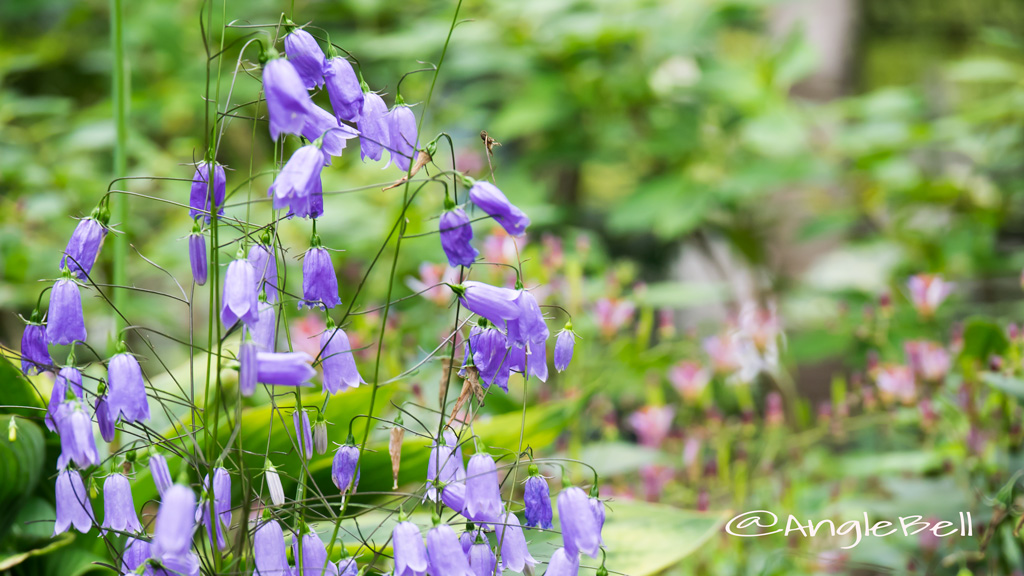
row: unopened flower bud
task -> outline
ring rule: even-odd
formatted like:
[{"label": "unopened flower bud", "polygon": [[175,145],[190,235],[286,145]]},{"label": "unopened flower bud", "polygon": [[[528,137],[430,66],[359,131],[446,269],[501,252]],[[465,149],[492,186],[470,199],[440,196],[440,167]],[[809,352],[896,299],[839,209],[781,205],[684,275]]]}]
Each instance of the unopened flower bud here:
[{"label": "unopened flower bud", "polygon": [[402,442],[404,438],[404,430],[401,416],[395,419],[396,425],[390,430],[389,447],[389,453],[392,465],[393,481],[393,490],[398,488],[398,478],[400,467]]},{"label": "unopened flower bud", "polygon": [[281,506],[284,502],[284,493],[280,478],[274,465],[267,459],[264,470],[267,486],[270,496],[271,501],[274,505]]},{"label": "unopened flower bud", "polygon": [[328,441],[327,424],[321,413],[318,417],[313,429],[313,444],[317,454],[322,455],[326,453],[328,446]]}]

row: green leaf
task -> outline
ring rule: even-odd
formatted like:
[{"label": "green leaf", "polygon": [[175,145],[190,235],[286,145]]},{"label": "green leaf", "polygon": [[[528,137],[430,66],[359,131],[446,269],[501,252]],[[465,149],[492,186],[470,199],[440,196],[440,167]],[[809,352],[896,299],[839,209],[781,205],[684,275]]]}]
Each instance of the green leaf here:
[{"label": "green leaf", "polygon": [[985,372],[981,374],[981,380],[986,384],[1004,393],[1014,397],[1020,402],[1024,403],[1024,381],[1016,378],[998,373],[990,372]]},{"label": "green leaf", "polygon": [[[0,428],[3,434],[0,438],[0,539],[10,528],[19,510],[36,488],[43,470],[45,455],[45,442],[40,428],[32,422],[12,415],[2,415],[0,419]],[[7,433],[9,423],[12,418],[17,418],[17,437],[14,442],[10,442]]]},{"label": "green leaf", "polygon": [[990,319],[979,317],[974,317],[967,320],[964,331],[964,342],[961,358],[972,358],[984,364],[990,356],[1002,354],[1008,348],[1009,342],[1002,327]]},{"label": "green leaf", "polygon": [[67,532],[59,535],[52,541],[40,548],[22,552],[0,555],[0,571],[8,570],[20,564],[33,557],[45,555],[55,550],[62,548],[75,540],[75,534]]}]

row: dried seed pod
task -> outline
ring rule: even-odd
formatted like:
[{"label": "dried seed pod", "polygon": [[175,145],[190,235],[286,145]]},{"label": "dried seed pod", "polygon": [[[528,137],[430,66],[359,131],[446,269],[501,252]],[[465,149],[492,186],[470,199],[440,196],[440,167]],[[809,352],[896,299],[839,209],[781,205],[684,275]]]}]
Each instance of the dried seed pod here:
[{"label": "dried seed pod", "polygon": [[392,465],[393,481],[393,490],[398,489],[398,476],[400,467],[402,442],[404,438],[404,430],[402,418],[399,415],[396,419],[396,425],[390,430],[389,447],[389,453]]}]

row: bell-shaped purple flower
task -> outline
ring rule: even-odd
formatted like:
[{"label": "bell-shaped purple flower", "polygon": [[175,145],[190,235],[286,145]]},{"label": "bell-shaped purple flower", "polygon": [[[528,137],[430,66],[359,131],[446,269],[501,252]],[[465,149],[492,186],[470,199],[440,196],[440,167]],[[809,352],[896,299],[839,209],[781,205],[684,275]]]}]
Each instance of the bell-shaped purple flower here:
[{"label": "bell-shaped purple flower", "polygon": [[196,506],[195,496],[191,488],[175,483],[162,494],[161,503],[156,516],[156,526],[151,545],[151,549],[154,557],[183,556],[189,551],[195,526]]},{"label": "bell-shaped purple flower", "polygon": [[91,217],[80,220],[72,234],[66,247],[59,266],[60,270],[67,268],[81,280],[85,280],[90,274],[107,233],[106,227],[95,218]]},{"label": "bell-shaped purple flower", "polygon": [[265,293],[267,302],[274,303],[278,301],[278,282],[277,263],[270,246],[262,244],[256,244],[249,249],[247,260],[253,267],[256,280],[256,294]]},{"label": "bell-shaped purple flower", "polygon": [[321,364],[323,371],[323,391],[333,394],[357,387],[364,382],[356,365],[349,338],[343,329],[329,327],[320,337],[321,357]]},{"label": "bell-shaped purple flower", "polygon": [[501,572],[497,568],[497,559],[486,540],[472,544],[467,554],[471,570],[477,576],[493,576]]},{"label": "bell-shaped purple flower", "polygon": [[316,219],[323,215],[323,201],[322,182],[318,177],[312,184],[312,188],[307,201],[297,201],[294,205],[290,207],[286,217],[290,219],[294,217]]},{"label": "bell-shaped purple flower", "polygon": [[116,417],[111,414],[109,406],[109,396],[105,394],[96,398],[95,405],[95,418],[103,440],[109,443],[113,441],[116,433]]},{"label": "bell-shaped purple flower", "polygon": [[252,342],[257,345],[258,349],[265,352],[272,352],[276,350],[276,311],[275,307],[262,300],[262,294],[258,306],[258,320],[254,328],[250,331],[246,329],[243,330],[243,340],[245,339],[245,335],[251,332]]},{"label": "bell-shaped purple flower", "polygon": [[108,363],[109,408],[111,416],[115,419],[120,419],[127,422],[147,421],[150,417],[150,411],[141,369],[137,360],[130,354],[123,352],[114,356]]},{"label": "bell-shaped purple flower", "polygon": [[496,384],[504,390],[508,391],[508,383],[511,367],[509,359],[509,351],[505,335],[500,331],[492,327],[488,327],[472,333],[469,339],[469,346],[472,352],[473,363],[479,372],[481,383],[485,389]]},{"label": "bell-shaped purple flower", "polygon": [[470,549],[475,542],[476,538],[480,534],[480,530],[473,528],[471,523],[465,531],[460,534],[459,541],[464,553],[469,554]]},{"label": "bell-shaped purple flower", "polygon": [[[48,351],[46,334],[47,330],[43,324],[31,322],[26,325],[23,334],[21,344],[21,364],[22,372],[27,375],[38,374],[52,366],[53,362]],[[33,319],[37,318],[34,313]]]},{"label": "bell-shaped purple flower", "polygon": [[528,342],[527,369],[526,376],[535,376],[543,382],[546,382],[549,374],[547,362],[547,353],[546,346],[544,341]]},{"label": "bell-shaped purple flower", "polygon": [[452,528],[445,523],[432,528],[427,535],[427,544],[429,563],[429,573],[447,576],[475,576],[469,565],[467,557],[463,552],[457,536]]},{"label": "bell-shaped purple flower", "polygon": [[276,520],[269,520],[257,527],[253,541],[253,546],[256,568],[256,574],[271,576],[276,575],[288,576],[291,572],[286,555],[286,548],[282,528]]},{"label": "bell-shaped purple flower", "polygon": [[445,485],[441,490],[441,500],[443,504],[452,510],[465,515],[465,508],[466,486],[464,479],[459,479]]},{"label": "bell-shaped purple flower", "polygon": [[285,51],[288,59],[292,64],[302,80],[306,89],[311,89],[323,86],[324,82],[324,68],[326,64],[326,58],[322,50],[312,35],[301,29],[295,29],[284,38]]},{"label": "bell-shaped purple flower", "polygon": [[497,287],[475,281],[466,281],[460,286],[454,288],[459,297],[462,305],[472,312],[487,319],[498,327],[504,327],[507,320],[513,320],[519,317],[520,309],[517,301],[520,291]]},{"label": "bell-shaped purple flower", "polygon": [[[224,167],[220,164],[203,161],[198,163],[192,180],[190,194],[190,209],[189,214],[192,219],[204,217],[207,223],[211,221],[211,215],[216,207],[218,216],[222,216],[224,212],[224,204],[226,196],[226,177]],[[214,167],[212,184],[210,180],[210,165]],[[213,195],[211,200],[211,190]]]},{"label": "bell-shaped purple flower", "polygon": [[340,157],[347,144],[347,140],[358,137],[359,133],[344,124],[340,124],[336,117],[319,106],[314,105],[311,109],[303,130],[303,136],[312,143],[321,138],[321,148],[326,166],[331,164],[330,157]]},{"label": "bell-shaped purple flower", "polygon": [[326,157],[317,146],[311,144],[302,147],[295,151],[268,190],[268,195],[273,198],[273,209],[289,208],[294,214],[301,215],[310,213],[311,196],[318,192],[322,193],[320,178]]},{"label": "bell-shaped purple flower", "polygon": [[58,469],[65,468],[71,461],[81,468],[99,464],[99,456],[96,448],[91,419],[82,408],[81,403],[75,402],[61,405],[57,410],[55,418],[61,443],[61,453],[56,464]]},{"label": "bell-shaped purple flower", "polygon": [[499,481],[494,460],[488,453],[478,453],[471,457],[467,468],[466,479],[465,514],[471,519],[477,522],[493,523],[499,520],[502,510],[502,505]]},{"label": "bell-shaped purple flower", "polygon": [[222,300],[221,319],[226,328],[230,328],[240,320],[250,328],[254,327],[258,320],[258,301],[256,289],[256,274],[252,265],[245,259],[236,259],[229,264],[225,277]]},{"label": "bell-shaped purple flower", "polygon": [[312,433],[308,414],[303,410],[296,410],[293,414],[293,423],[295,428],[297,445],[300,455],[304,455],[306,460],[312,459],[313,453],[313,448]]},{"label": "bell-shaped purple flower", "polygon": [[383,148],[388,148],[390,143],[390,133],[388,124],[385,117],[388,111],[386,104],[380,96],[372,92],[364,92],[363,104],[357,126],[360,133],[360,152],[363,162],[368,158],[376,161],[381,160]]},{"label": "bell-shaped purple flower", "polygon": [[310,109],[313,105],[303,81],[292,63],[282,58],[270,59],[264,66],[262,76],[264,93],[270,118],[270,135],[275,142],[282,133],[300,135]]},{"label": "bell-shaped purple flower", "polygon": [[344,57],[335,57],[328,60],[324,70],[324,77],[331,105],[337,120],[354,122],[359,119],[364,100],[364,95],[358,78],[351,64]]},{"label": "bell-shaped purple flower", "polygon": [[559,548],[552,555],[548,563],[548,567],[545,576],[578,576],[579,568],[579,553],[571,552],[564,548]]},{"label": "bell-shaped purple flower", "polygon": [[[435,443],[432,447],[428,460],[427,479],[428,485],[426,497],[437,502],[437,492],[438,484],[443,485],[465,482],[466,472],[464,467],[462,451],[457,438],[453,432],[446,430],[443,435],[444,443]],[[462,506],[452,507],[457,511],[462,511]]]},{"label": "bell-shaped purple flower", "polygon": [[398,103],[384,116],[388,126],[390,159],[389,164],[394,164],[404,172],[408,172],[412,161],[416,153],[417,143],[417,125],[415,116],[409,107],[401,103],[401,97],[397,97]]},{"label": "bell-shaped purple flower", "polygon": [[76,341],[86,342],[87,336],[82,309],[81,297],[78,284],[66,276],[56,282],[51,292],[47,322],[47,339],[49,343],[54,344],[66,345]]},{"label": "bell-shaped purple flower", "polygon": [[194,281],[198,285],[205,285],[208,277],[208,261],[205,237],[202,233],[195,233],[189,234],[189,256],[191,269]]},{"label": "bell-shaped purple flower", "polygon": [[479,254],[478,250],[472,246],[473,230],[468,217],[461,207],[446,211],[441,215],[439,224],[441,244],[451,266],[471,266]]},{"label": "bell-shaped purple flower", "polygon": [[528,343],[545,342],[550,334],[541,310],[533,294],[526,290],[520,290],[515,302],[519,309],[519,315],[513,320],[509,320],[507,324],[508,338],[509,343],[523,348]]},{"label": "bell-shaped purple flower", "polygon": [[305,386],[317,373],[310,364],[313,359],[307,354],[303,352],[275,353],[265,352],[258,352],[256,361],[257,367],[257,382],[269,385],[292,386]]},{"label": "bell-shaped purple flower", "polygon": [[527,350],[528,349],[516,346],[509,346],[507,360],[511,371],[522,373],[526,374],[527,366]]},{"label": "bell-shaped purple flower", "polygon": [[[338,576],[338,570],[336,566],[328,562],[328,555],[325,545],[316,532],[307,532],[300,537],[293,537],[293,556],[296,566],[293,572],[296,576]],[[301,539],[301,552],[298,544]]]},{"label": "bell-shaped purple flower", "polygon": [[570,325],[569,325],[557,335],[554,352],[554,366],[558,372],[564,371],[568,366],[572,359],[574,350],[575,334],[572,330]]},{"label": "bell-shaped purple flower", "polygon": [[247,340],[243,342],[240,346],[238,358],[239,362],[239,390],[242,396],[249,397],[254,393],[257,382],[258,372],[258,359],[259,347],[255,342]]},{"label": "bell-shaped purple flower", "polygon": [[55,379],[44,422],[46,426],[50,431],[55,432],[58,430],[56,418],[58,409],[65,403],[69,386],[76,397],[82,399],[84,394],[82,384],[82,376],[79,370],[73,367],[69,366],[61,369]]},{"label": "bell-shaped purple flower", "polygon": [[357,576],[360,570],[355,557],[342,557],[337,564],[338,576]]},{"label": "bell-shaped purple flower", "polygon": [[201,502],[201,514],[202,522],[207,528],[207,534],[210,541],[214,543],[213,524],[210,519],[211,507],[209,499],[212,498],[213,511],[217,520],[216,544],[219,549],[224,549],[226,545],[224,532],[230,528],[231,518],[231,480],[230,475],[226,469],[218,467],[214,471],[213,492],[209,494],[209,477],[204,478],[204,486],[208,492],[205,502]]},{"label": "bell-shaped purple flower", "polygon": [[166,459],[160,454],[154,453],[150,455],[148,464],[150,473],[153,481],[157,489],[158,493],[162,497],[165,493],[173,484],[171,474]]},{"label": "bell-shaped purple flower", "polygon": [[359,474],[358,463],[359,465],[359,448],[351,444],[347,443],[339,447],[334,456],[332,464],[332,480],[336,487],[344,494],[351,488],[353,492],[358,484]]},{"label": "bell-shaped purple flower", "polygon": [[103,486],[104,502],[104,517],[102,527],[106,530],[113,530],[121,532],[139,532],[142,528],[137,515],[131,491],[131,485],[127,478],[120,474],[112,474],[106,478]]},{"label": "bell-shaped purple flower", "polygon": [[587,495],[583,490],[577,487],[567,487],[562,490],[557,499],[557,503],[564,545],[569,554],[574,555],[581,552],[596,558],[600,552],[601,537],[600,533],[601,529]]},{"label": "bell-shaped purple flower", "polygon": [[[121,556],[121,576],[128,576],[135,573],[138,568],[151,557],[150,545],[148,541],[128,536],[125,545],[124,550]],[[151,576],[151,571],[143,571],[144,576]]]},{"label": "bell-shaped purple flower", "polygon": [[[527,478],[524,488],[524,496],[526,525],[546,529],[551,529],[553,525],[552,520],[552,510],[549,485],[545,479],[539,475],[532,475]],[[531,464],[531,473],[533,468]]]},{"label": "bell-shaped purple flower", "polygon": [[511,513],[506,513],[503,518],[504,524],[495,527],[498,539],[501,543],[501,555],[504,568],[519,573],[526,571],[532,574],[532,568],[537,562],[532,556],[529,551],[523,530],[517,517]]},{"label": "bell-shaped purple flower", "polygon": [[505,195],[495,186],[489,182],[480,180],[474,182],[470,190],[470,198],[472,202],[493,218],[512,236],[518,236],[522,234],[530,223],[529,217],[509,201]]},{"label": "bell-shaped purple flower", "polygon": [[81,533],[87,533],[95,523],[95,519],[88,493],[84,485],[80,474],[77,470],[65,469],[58,474],[55,487],[56,515],[53,537],[66,531],[72,526]]},{"label": "bell-shaped purple flower", "polygon": [[422,534],[416,525],[408,521],[402,521],[393,528],[392,540],[394,555],[394,569],[393,576],[424,576],[428,568],[428,557]]},{"label": "bell-shaped purple flower", "polygon": [[598,497],[590,497],[589,502],[594,513],[598,528],[599,540],[603,545],[603,538],[599,535],[603,529],[605,518],[605,511],[604,504]]},{"label": "bell-shaped purple flower", "polygon": [[[317,245],[313,245],[306,253],[303,260],[303,293],[304,303],[309,306],[330,309],[341,303],[338,293],[338,285],[337,278],[328,250]],[[298,307],[302,308],[303,302],[300,302]]]}]

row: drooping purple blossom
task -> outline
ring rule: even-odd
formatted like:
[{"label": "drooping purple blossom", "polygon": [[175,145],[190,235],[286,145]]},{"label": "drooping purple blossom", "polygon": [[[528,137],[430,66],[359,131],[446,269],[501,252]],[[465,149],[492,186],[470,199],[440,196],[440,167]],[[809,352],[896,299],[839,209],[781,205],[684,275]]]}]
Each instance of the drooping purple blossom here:
[{"label": "drooping purple blossom", "polygon": [[459,541],[464,553],[469,554],[469,550],[475,542],[476,538],[480,533],[480,530],[476,529],[471,522],[465,531],[460,534]]},{"label": "drooping purple blossom", "polygon": [[517,301],[520,293],[515,290],[497,287],[475,281],[466,281],[461,285],[454,288],[462,305],[474,313],[485,318],[498,327],[504,327],[507,320],[513,320],[519,317],[520,311]]},{"label": "drooping purple blossom", "polygon": [[254,393],[257,382],[258,370],[258,359],[259,347],[255,342],[247,340],[240,345],[238,358],[239,360],[239,391],[243,396],[248,397]]},{"label": "drooping purple blossom", "polygon": [[139,532],[143,529],[137,515],[131,491],[131,484],[123,474],[111,474],[104,482],[103,490],[104,500],[104,517],[102,527],[107,530]]},{"label": "drooping purple blossom", "polygon": [[293,414],[293,422],[295,429],[296,437],[296,441],[298,445],[299,454],[304,456],[307,461],[313,457],[313,450],[312,433],[308,414],[303,410],[296,410]]},{"label": "drooping purple blossom", "polygon": [[323,371],[323,391],[333,394],[352,388],[358,387],[364,381],[358,371],[352,351],[350,341],[345,331],[340,328],[329,327],[320,337],[321,357],[321,364]]},{"label": "drooping purple blossom", "polygon": [[507,392],[511,365],[509,358],[509,350],[505,336],[502,332],[492,327],[482,328],[474,327],[469,338],[468,345],[472,353],[472,360],[480,374],[480,381],[484,388],[488,388],[492,385],[497,385]]},{"label": "drooping purple blossom", "polygon": [[253,548],[257,574],[274,575],[282,575],[287,576],[291,573],[286,554],[286,547],[282,528],[276,520],[271,519],[263,523],[256,529],[253,541]]},{"label": "drooping purple blossom", "polygon": [[472,544],[467,555],[471,570],[477,576],[493,576],[499,572],[497,564],[497,559],[489,544],[484,539],[479,542]]},{"label": "drooping purple blossom", "polygon": [[76,341],[86,342],[87,336],[82,309],[81,297],[78,284],[66,276],[56,282],[51,292],[47,319],[46,332],[48,343],[66,345]]},{"label": "drooping purple blossom", "polygon": [[[357,576],[360,571],[355,557],[345,557],[343,556],[337,564],[338,576]],[[345,551],[343,548],[342,552],[344,555]]]},{"label": "drooping purple blossom", "polygon": [[502,511],[502,505],[499,481],[494,460],[488,453],[477,453],[470,458],[466,474],[466,491],[464,512],[472,521],[491,523],[498,521]]},{"label": "drooping purple blossom", "polygon": [[[150,545],[148,541],[128,536],[125,545],[124,550],[121,556],[121,572],[122,576],[127,576],[134,573],[145,562],[151,557]],[[146,576],[150,576],[151,572],[147,570],[142,573]]]},{"label": "drooping purple blossom", "polygon": [[359,119],[364,100],[363,92],[358,78],[351,64],[344,57],[335,57],[328,60],[324,70],[324,77],[331,105],[337,120],[354,122]]},{"label": "drooping purple blossom", "polygon": [[323,193],[320,178],[325,159],[323,152],[317,146],[310,144],[296,150],[268,189],[268,194],[273,200],[273,207],[276,211],[287,207],[293,214],[303,216],[312,212],[310,204],[315,193]]},{"label": "drooping purple blossom", "polygon": [[87,533],[95,523],[95,519],[88,493],[84,485],[80,474],[77,470],[65,469],[58,474],[55,487],[56,519],[53,536],[66,532],[72,526],[81,533]]},{"label": "drooping purple blossom", "polygon": [[380,96],[372,92],[364,92],[364,99],[357,125],[360,133],[360,152],[363,162],[368,158],[377,161],[381,159],[384,148],[390,147],[390,132],[385,116],[389,110]]},{"label": "drooping purple blossom", "polygon": [[554,351],[554,365],[557,371],[561,372],[565,370],[571,362],[574,351],[575,334],[572,330],[571,323],[557,335]]},{"label": "drooping purple blossom", "polygon": [[[276,311],[275,307],[264,301],[261,294],[258,306],[259,311],[257,324],[251,331],[252,341],[257,345],[260,351],[268,352],[272,352],[276,351]],[[246,334],[251,332],[245,329],[242,333]]]},{"label": "drooping purple blossom", "polygon": [[278,282],[277,263],[270,246],[261,243],[251,246],[247,255],[247,260],[253,267],[257,294],[265,293],[267,302],[272,303],[278,302]]},{"label": "drooping purple blossom", "polygon": [[526,525],[546,529],[551,529],[553,525],[552,520],[553,513],[550,498],[550,489],[546,480],[538,474],[534,474],[535,466],[531,464],[531,476],[527,478],[524,488],[524,496]]},{"label": "drooping purple blossom", "polygon": [[588,496],[583,490],[577,487],[567,487],[562,490],[557,499],[557,504],[565,549],[571,556],[581,552],[593,557],[597,557],[600,552],[601,536],[601,529]]},{"label": "drooping purple blossom", "polygon": [[546,341],[550,334],[541,310],[533,294],[526,290],[520,290],[515,302],[519,309],[519,313],[516,318],[508,321],[507,326],[507,334],[509,343],[518,346],[523,347],[530,343],[542,343]]},{"label": "drooping purple blossom", "polygon": [[219,549],[224,549],[226,545],[224,531],[230,528],[231,518],[231,480],[230,475],[226,469],[219,467],[214,469],[213,492],[209,492],[210,486],[208,475],[204,480],[204,487],[207,491],[206,501],[201,503],[201,516],[203,525],[207,527],[207,535],[211,543],[214,543],[213,524],[210,518],[210,497],[213,502],[212,506],[216,520],[216,544]]},{"label": "drooping purple blossom", "polygon": [[64,404],[67,399],[68,388],[70,384],[71,390],[77,398],[82,399],[84,394],[82,384],[82,376],[79,370],[70,366],[62,367],[55,378],[44,422],[47,428],[53,432],[57,432],[57,410]]},{"label": "drooping purple blossom", "polygon": [[25,326],[21,342],[21,364],[22,372],[27,375],[37,374],[49,368],[53,363],[48,350],[46,334],[47,330],[45,326],[36,322],[37,313],[33,313],[33,320]]},{"label": "drooping purple blossom", "polygon": [[155,453],[150,455],[148,464],[150,473],[153,481],[157,489],[158,493],[162,497],[167,490],[173,485],[172,479],[166,459],[161,454]]},{"label": "drooping purple blossom", "polygon": [[337,278],[329,252],[317,243],[307,251],[303,260],[303,301],[298,304],[300,308],[305,304],[309,306],[330,309],[341,303],[338,293],[338,285]]},{"label": "drooping purple blossom", "polygon": [[313,105],[304,83],[293,64],[282,58],[273,58],[264,65],[262,77],[264,94],[270,119],[270,135],[275,142],[282,133],[300,135],[310,109]]},{"label": "drooping purple blossom", "polygon": [[[464,467],[462,450],[454,433],[447,429],[443,436],[443,442],[433,444],[428,460],[427,478],[428,486],[426,493],[426,497],[433,501],[438,501],[438,489],[445,485],[464,482],[466,477],[466,471]],[[463,506],[459,506],[454,510],[461,511]]]},{"label": "drooping purple blossom", "polygon": [[496,186],[489,182],[480,180],[474,182],[470,190],[470,198],[472,202],[493,218],[512,236],[518,236],[522,234],[530,223],[530,218],[517,207],[510,202],[507,198]]},{"label": "drooping purple blossom", "polygon": [[340,157],[347,144],[347,140],[358,137],[358,133],[346,125],[340,123],[335,116],[315,104],[311,109],[303,129],[303,136],[312,143],[321,138],[321,148],[326,166],[331,164],[331,157]]},{"label": "drooping purple blossom", "polygon": [[424,576],[428,568],[428,559],[423,537],[418,527],[410,521],[401,521],[393,528],[392,539],[394,554],[394,569],[393,576]]},{"label": "drooping purple blossom", "polygon": [[103,440],[108,443],[113,441],[116,431],[116,425],[117,421],[115,416],[110,413],[109,396],[105,394],[96,398],[95,405],[95,418]]},{"label": "drooping purple blossom", "polygon": [[543,382],[546,382],[549,374],[547,362],[547,351],[545,341],[540,341],[528,343],[527,367],[526,376],[535,376]]},{"label": "drooping purple blossom", "polygon": [[163,493],[160,506],[157,513],[155,530],[151,545],[153,556],[162,559],[166,557],[180,557],[186,555],[189,550],[195,525],[195,512],[196,502],[194,493],[191,489],[180,484],[174,484]]},{"label": "drooping purple blossom", "polygon": [[548,563],[548,567],[545,576],[578,576],[579,568],[579,554],[568,551],[566,548],[558,548],[552,555]]},{"label": "drooping purple blossom", "polygon": [[254,327],[258,320],[258,301],[256,289],[256,275],[253,266],[245,259],[240,258],[232,261],[229,265],[225,276],[222,299],[221,320],[226,328],[230,328],[240,320],[250,328]]},{"label": "drooping purple blossom", "polygon": [[521,574],[524,570],[528,573],[532,573],[533,567],[537,562],[532,556],[529,551],[523,530],[519,522],[518,517],[511,513],[506,513],[502,519],[504,524],[494,527],[501,543],[501,557],[504,568]]},{"label": "drooping purple blossom", "polygon": [[[216,207],[218,216],[222,216],[224,212],[224,204],[226,196],[226,177],[224,167],[220,164],[203,161],[198,163],[192,180],[190,194],[190,217],[194,219],[203,217],[208,224],[211,220],[211,215]],[[212,187],[213,195],[211,203],[211,185],[209,172],[210,165],[214,165]]]},{"label": "drooping purple blossom", "polygon": [[72,462],[81,468],[100,464],[99,456],[96,448],[91,419],[87,413],[83,410],[80,402],[60,404],[55,417],[61,444],[61,453],[57,462],[57,468],[62,469]]},{"label": "drooping purple blossom", "polygon": [[112,357],[108,364],[109,408],[112,417],[129,423],[148,420],[151,416],[143,378],[141,368],[134,356],[126,352],[122,352]]},{"label": "drooping purple blossom", "polygon": [[390,156],[389,164],[394,164],[404,172],[408,172],[418,144],[417,139],[417,125],[415,116],[409,107],[401,103],[401,98],[397,97],[396,105],[384,116],[387,124]]},{"label": "drooping purple blossom", "polygon": [[311,367],[312,357],[303,352],[272,353],[268,352],[258,352],[256,356],[257,374],[256,378],[257,382],[269,385],[292,386],[304,386],[316,375],[316,371]]},{"label": "drooping purple blossom", "polygon": [[307,90],[323,86],[324,82],[324,68],[326,64],[326,57],[315,39],[307,31],[300,29],[295,29],[285,37],[284,42],[287,57],[294,67]]},{"label": "drooping purple blossom", "polygon": [[445,523],[432,528],[427,535],[427,545],[430,573],[447,576],[476,576],[469,565],[467,557],[463,552],[457,536],[452,528]]},{"label": "drooping purple blossom", "polygon": [[191,269],[194,281],[198,285],[205,285],[208,277],[208,261],[205,236],[201,233],[192,232],[189,236],[189,256]]},{"label": "drooping purple blossom", "polygon": [[[293,556],[296,566],[293,572],[296,576],[338,576],[338,570],[336,566],[328,562],[328,555],[325,545],[316,532],[311,531],[302,534],[301,538],[297,536],[293,538]],[[301,547],[298,545],[301,540]]]},{"label": "drooping purple blossom", "polygon": [[603,543],[603,539],[601,535],[605,520],[605,512],[604,503],[598,498],[593,496],[589,498],[589,503],[594,513],[597,524],[599,542]]},{"label": "drooping purple blossom", "polygon": [[441,244],[451,266],[471,266],[479,254],[478,250],[472,246],[473,230],[468,217],[463,209],[457,207],[451,210],[447,210],[441,215],[439,225]]},{"label": "drooping purple blossom", "polygon": [[359,448],[351,443],[347,443],[338,448],[333,458],[331,476],[335,485],[343,494],[347,493],[350,488],[354,491],[359,482]]},{"label": "drooping purple blossom", "polygon": [[81,280],[85,280],[91,272],[108,230],[97,218],[89,217],[79,221],[67,244],[59,266],[60,270],[67,268]]}]

